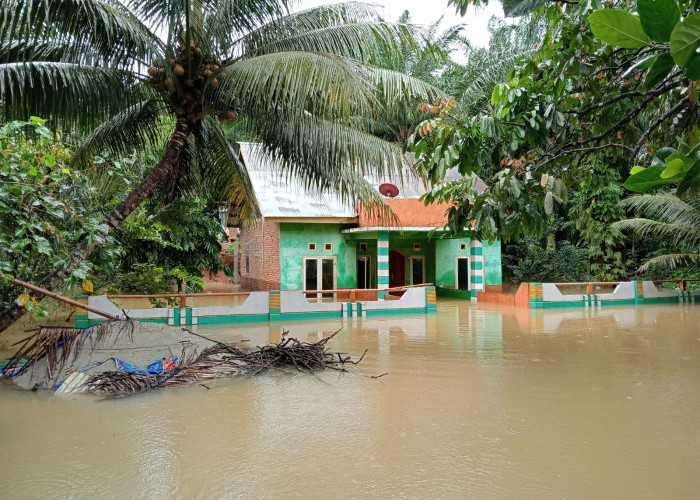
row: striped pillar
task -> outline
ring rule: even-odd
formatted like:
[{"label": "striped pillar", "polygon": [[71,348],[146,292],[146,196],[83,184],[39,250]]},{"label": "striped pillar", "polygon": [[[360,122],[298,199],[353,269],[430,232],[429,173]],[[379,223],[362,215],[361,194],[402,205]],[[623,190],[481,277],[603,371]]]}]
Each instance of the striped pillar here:
[{"label": "striped pillar", "polygon": [[[88,311],[81,308],[75,307],[75,327],[80,328],[86,328],[89,326],[89,322]],[[76,296],[76,301],[86,305],[88,305],[88,296]]]},{"label": "striped pillar", "polygon": [[472,290],[480,291],[484,291],[485,282],[484,273],[484,260],[482,242],[475,239],[471,239],[470,244],[470,256],[471,278],[471,286]]},{"label": "striped pillar", "polygon": [[[387,231],[378,231],[377,250],[377,289],[389,289],[389,236]],[[378,291],[378,298],[383,299],[386,292]]]},{"label": "striped pillar", "polygon": [[635,283],[634,281],[635,291],[635,296],[634,300],[635,304],[642,303],[644,302],[644,297],[643,282],[636,281]]},{"label": "striped pillar", "polygon": [[279,320],[281,316],[281,297],[279,291],[269,291],[269,316],[270,320]]}]

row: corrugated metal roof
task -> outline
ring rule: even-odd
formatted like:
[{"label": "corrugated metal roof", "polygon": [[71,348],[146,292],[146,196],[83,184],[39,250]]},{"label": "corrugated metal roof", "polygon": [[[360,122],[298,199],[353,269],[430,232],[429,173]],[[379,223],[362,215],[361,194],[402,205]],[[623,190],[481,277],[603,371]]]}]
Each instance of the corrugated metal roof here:
[{"label": "corrugated metal roof", "polygon": [[[357,213],[352,204],[343,201],[338,194],[307,189],[299,179],[284,172],[280,163],[264,152],[260,144],[253,143],[240,143],[242,157],[248,171],[263,217],[317,218],[338,217],[342,218],[357,217]],[[401,179],[394,176],[368,176],[364,177],[376,188],[385,183],[394,184],[400,192],[396,198],[417,199],[428,190],[425,185],[409,166],[404,166]],[[461,177],[456,168],[447,171],[445,181],[457,180]],[[476,187],[481,194],[486,188],[486,184],[478,177]]]},{"label": "corrugated metal roof", "polygon": [[281,165],[273,158],[266,154],[258,144],[250,143],[240,143],[243,160],[248,170],[249,175],[263,217],[268,218],[280,217],[297,218],[325,218],[330,217],[345,218],[358,217],[353,205],[346,203],[337,195],[333,193],[321,193],[315,190],[305,188],[302,182],[296,177],[288,175],[282,171]]}]

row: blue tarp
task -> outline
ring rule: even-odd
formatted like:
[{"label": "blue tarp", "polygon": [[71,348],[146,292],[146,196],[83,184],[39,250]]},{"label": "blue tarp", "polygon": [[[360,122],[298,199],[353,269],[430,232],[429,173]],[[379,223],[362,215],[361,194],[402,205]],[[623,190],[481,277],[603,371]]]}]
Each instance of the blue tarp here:
[{"label": "blue tarp", "polygon": [[164,367],[163,360],[158,360],[148,365],[146,369],[139,368],[132,364],[115,357],[114,359],[118,370],[122,370],[134,373],[151,374],[161,374],[170,369],[174,366],[174,362],[179,358],[176,356],[172,356],[172,358],[166,362]]}]

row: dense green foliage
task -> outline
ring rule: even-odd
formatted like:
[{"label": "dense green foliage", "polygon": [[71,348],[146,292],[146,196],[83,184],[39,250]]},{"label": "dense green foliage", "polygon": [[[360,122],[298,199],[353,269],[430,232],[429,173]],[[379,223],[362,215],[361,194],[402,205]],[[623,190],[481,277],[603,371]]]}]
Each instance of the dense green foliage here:
[{"label": "dense green foliage", "polygon": [[133,271],[135,266],[146,263],[167,269],[176,269],[193,276],[200,276],[203,269],[214,273],[228,268],[223,266],[219,257],[221,238],[224,234],[221,225],[210,209],[207,214],[207,207],[202,200],[195,198],[181,198],[164,207],[149,203],[133,214],[115,231],[114,236],[121,244],[120,268],[125,271]]},{"label": "dense green foliage", "polygon": [[620,204],[624,190],[620,184],[620,175],[613,169],[604,164],[605,158],[598,155],[588,157],[585,165],[588,171],[587,175],[580,181],[579,187],[571,199],[567,211],[568,221],[563,227],[573,229],[578,237],[577,245],[586,251],[590,262],[592,275],[599,281],[616,281],[627,276],[628,266],[623,256],[624,236],[613,224],[626,216]]},{"label": "dense green foliage", "polygon": [[578,282],[587,281],[592,279],[589,267],[588,256],[585,250],[574,247],[566,242],[562,242],[554,252],[541,247],[537,241],[525,241],[518,244],[510,245],[505,249],[502,257],[504,281],[513,283],[530,282]]},{"label": "dense green foliage", "polygon": [[[70,169],[70,153],[57,134],[52,133],[40,118],[33,118],[28,122],[10,122],[0,127],[0,273],[24,280],[33,280],[36,275],[45,274],[57,266],[62,266],[81,237],[88,232],[89,237],[100,237],[96,230],[101,221],[103,208],[97,195],[90,187],[85,173]],[[85,260],[72,274],[73,286],[86,278],[92,265]],[[10,301],[10,287],[0,280],[0,301],[5,302]],[[104,258],[113,252],[113,241],[110,237],[103,246]]]},{"label": "dense green foliage", "polygon": [[[70,167],[71,153],[59,136],[48,129],[41,118],[33,118],[28,122],[11,122],[0,127],[0,273],[28,281],[57,267],[64,266],[72,250],[84,235],[99,237],[99,232],[95,230],[108,210],[118,202],[133,183],[137,182],[142,169],[141,160],[136,158],[112,159],[102,156],[94,158],[94,168],[76,171]],[[164,207],[155,202],[148,203],[130,216],[119,229],[106,238],[99,251],[88,260],[83,260],[72,274],[66,286],[75,287],[88,280],[95,283],[96,291],[106,287],[113,292],[162,293],[175,290],[185,284],[188,290],[199,290],[203,286],[202,271],[226,270],[219,259],[221,227],[211,208],[198,198],[182,198]],[[0,301],[8,302],[15,298],[15,292],[0,279]]]},{"label": "dense green foliage", "polygon": [[[438,115],[423,123],[409,142],[409,148],[417,154],[422,171],[432,182],[439,183],[447,168],[456,167],[464,174],[477,173],[492,175],[491,190],[463,201],[451,215],[450,227],[457,229],[472,227],[476,235],[488,239],[501,238],[508,240],[541,235],[557,204],[566,204],[563,191],[580,189],[580,179],[587,173],[586,160],[590,155],[605,151],[608,156],[616,154],[628,172],[634,165],[649,166],[656,151],[671,144],[688,153],[698,142],[698,91],[694,73],[697,57],[680,54],[673,42],[683,32],[689,47],[697,47],[697,33],[691,28],[696,20],[697,1],[659,1],[668,12],[674,9],[681,11],[680,21],[665,29],[672,42],[658,40],[660,27],[640,8],[639,17],[635,14],[636,4],[616,1],[608,4],[618,9],[602,9],[598,2],[568,2],[560,5],[542,2],[512,2],[505,10],[511,14],[522,14],[526,4],[537,11],[525,25],[533,24],[543,31],[533,53],[520,55],[502,78],[488,86],[490,99],[482,109],[471,109],[464,115],[459,114],[459,108],[469,105],[458,102],[455,111],[440,113],[446,108],[437,102]],[[665,176],[694,173],[694,157],[687,161],[679,159],[661,168]],[[465,191],[465,186],[453,183],[442,187],[427,199],[449,200]],[[624,34],[622,42],[610,34],[615,28]],[[488,167],[499,165],[499,172],[490,174]],[[645,29],[652,31],[651,42],[646,38]],[[454,2],[465,7],[467,2]]]}]

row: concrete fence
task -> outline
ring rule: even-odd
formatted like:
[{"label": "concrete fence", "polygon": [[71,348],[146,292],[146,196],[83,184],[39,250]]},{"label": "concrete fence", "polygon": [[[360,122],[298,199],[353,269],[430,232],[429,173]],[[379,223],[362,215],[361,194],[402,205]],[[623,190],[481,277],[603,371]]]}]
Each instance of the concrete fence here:
[{"label": "concrete fence", "polygon": [[[326,301],[314,297],[309,299],[302,290],[250,292],[240,305],[217,305],[190,307],[181,298],[180,303],[186,307],[160,307],[150,308],[140,307],[120,308],[113,302],[113,298],[104,295],[78,297],[78,301],[119,317],[127,316],[142,321],[164,323],[175,326],[248,321],[273,321],[286,318],[290,319],[336,317],[360,317],[412,313],[436,313],[436,294],[434,286],[406,288],[401,297],[390,300],[357,300],[353,302],[344,300]],[[104,320],[104,318],[95,313],[76,308],[75,315],[75,327],[86,327]],[[214,294],[190,294],[186,297],[203,299]],[[138,296],[145,300],[157,296]],[[216,294],[219,298],[228,294]],[[128,296],[132,301],[135,296]]]}]

